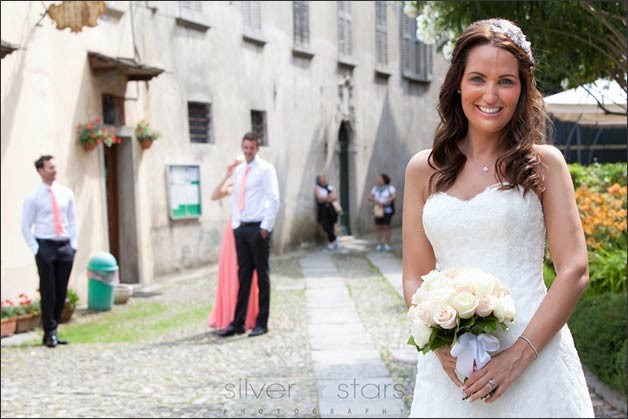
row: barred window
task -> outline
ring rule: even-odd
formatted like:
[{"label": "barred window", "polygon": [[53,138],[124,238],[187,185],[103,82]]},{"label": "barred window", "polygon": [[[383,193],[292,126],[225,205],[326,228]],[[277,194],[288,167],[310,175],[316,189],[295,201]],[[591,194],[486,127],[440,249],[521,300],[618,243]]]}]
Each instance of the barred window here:
[{"label": "barred window", "polygon": [[188,116],[190,140],[193,143],[204,143],[213,144],[214,142],[212,131],[211,103],[188,102]]},{"label": "barred window", "polygon": [[257,110],[251,110],[251,121],[252,131],[258,134],[260,138],[260,145],[266,146],[268,145],[267,130],[266,112]]},{"label": "barred window", "polygon": [[421,81],[430,81],[433,75],[433,67],[434,45],[425,44],[416,38],[416,19],[407,17],[402,11],[401,16],[401,55],[403,75],[405,77]]},{"label": "barred window", "polygon": [[309,15],[309,1],[293,1],[293,10],[294,32],[294,44],[298,46],[309,46],[310,42]]}]

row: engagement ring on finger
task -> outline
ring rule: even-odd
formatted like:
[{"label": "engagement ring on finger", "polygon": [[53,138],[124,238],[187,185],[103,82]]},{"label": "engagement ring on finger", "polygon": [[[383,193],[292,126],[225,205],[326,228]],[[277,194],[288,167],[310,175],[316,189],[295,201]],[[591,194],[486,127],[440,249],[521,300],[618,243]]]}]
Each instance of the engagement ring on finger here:
[{"label": "engagement ring on finger", "polygon": [[493,379],[489,379],[488,384],[491,386],[492,390],[495,390],[497,386],[494,382]]}]

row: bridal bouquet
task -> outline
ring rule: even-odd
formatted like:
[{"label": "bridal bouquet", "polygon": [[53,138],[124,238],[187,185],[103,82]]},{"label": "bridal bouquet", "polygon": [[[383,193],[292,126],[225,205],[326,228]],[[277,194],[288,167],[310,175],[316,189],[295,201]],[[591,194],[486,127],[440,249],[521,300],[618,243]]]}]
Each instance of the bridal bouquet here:
[{"label": "bridal bouquet", "polygon": [[417,350],[426,353],[450,344],[452,356],[457,357],[456,369],[468,378],[473,370],[481,368],[491,359],[489,352],[499,351],[499,340],[491,334],[497,332],[498,327],[507,330],[507,323],[513,321],[516,312],[513,300],[508,290],[499,279],[481,270],[472,268],[452,268],[441,271],[434,270],[422,277],[424,282],[412,298],[412,305],[408,312],[408,316],[412,321],[411,336],[407,343],[416,346]]}]

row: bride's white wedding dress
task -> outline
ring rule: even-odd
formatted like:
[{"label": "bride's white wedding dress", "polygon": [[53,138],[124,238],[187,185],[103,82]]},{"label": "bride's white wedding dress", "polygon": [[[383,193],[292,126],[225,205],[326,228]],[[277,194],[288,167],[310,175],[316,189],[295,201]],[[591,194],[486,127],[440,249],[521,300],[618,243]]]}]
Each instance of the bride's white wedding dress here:
[{"label": "bride's white wedding dress", "polygon": [[[492,185],[468,201],[441,192],[430,196],[423,208],[423,223],[426,234],[434,250],[438,270],[453,267],[475,267],[486,271],[501,279],[511,292],[517,311],[514,324],[508,330],[497,334],[502,350],[512,345],[525,328],[546,294],[542,271],[545,237],[544,220],[541,203],[533,190],[523,196],[522,188],[500,190],[498,185]],[[432,352],[419,356],[411,417],[593,417],[593,408],[578,355],[569,328],[565,325],[540,353],[540,354],[498,400],[488,404],[478,400],[472,403],[462,400],[461,389],[454,385],[442,368],[440,362]]]}]

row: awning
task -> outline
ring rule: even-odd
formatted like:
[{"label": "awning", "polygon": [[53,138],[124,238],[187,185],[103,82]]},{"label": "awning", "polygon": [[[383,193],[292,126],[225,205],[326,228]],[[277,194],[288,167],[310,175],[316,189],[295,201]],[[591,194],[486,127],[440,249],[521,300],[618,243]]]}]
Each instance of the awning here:
[{"label": "awning", "polygon": [[[626,111],[627,105],[626,94],[617,82],[604,79],[599,79],[594,82],[552,95],[544,98],[546,110],[553,114],[558,120],[577,122],[581,125],[596,126],[626,126]],[[605,109],[613,113],[607,113],[599,106],[598,102],[603,104]]]},{"label": "awning", "polygon": [[5,57],[6,55],[10,54],[19,48],[19,46],[9,43],[1,39],[0,44],[1,42],[0,53],[0,59]]},{"label": "awning", "polygon": [[148,81],[162,73],[164,70],[156,67],[152,67],[137,63],[134,59],[124,58],[114,58],[98,53],[92,52],[88,52],[89,63],[93,71],[95,72],[118,71],[126,75],[127,79],[130,81]]}]

